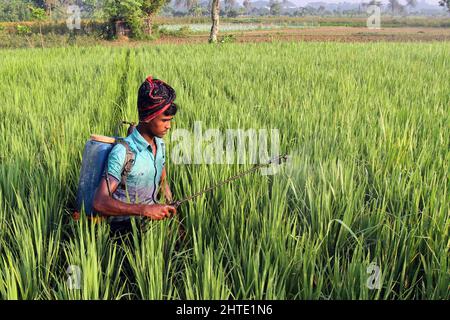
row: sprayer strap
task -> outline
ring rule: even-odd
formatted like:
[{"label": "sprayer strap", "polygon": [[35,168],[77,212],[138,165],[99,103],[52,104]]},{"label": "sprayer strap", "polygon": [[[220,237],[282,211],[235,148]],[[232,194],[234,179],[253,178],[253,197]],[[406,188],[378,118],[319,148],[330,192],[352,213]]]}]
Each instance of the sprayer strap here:
[{"label": "sprayer strap", "polygon": [[126,149],[126,155],[121,175],[121,181],[119,186],[123,189],[126,189],[126,184],[127,178],[132,169],[133,166],[135,161],[135,156],[133,152],[131,150],[127,142],[122,139],[118,139],[117,142],[118,143],[122,144]]},{"label": "sprayer strap", "polygon": [[111,198],[112,194],[110,189],[109,176],[108,178],[107,163],[105,166],[105,174],[104,174],[106,182],[109,195]]},{"label": "sprayer strap", "polygon": [[[122,139],[117,139],[117,143],[119,143],[123,145],[126,149],[126,155],[123,166],[121,174],[121,180],[119,185],[122,189],[126,190],[126,184],[127,178],[132,169],[133,165],[134,165],[135,157],[134,153],[132,152],[127,142]],[[104,175],[106,180],[109,196],[112,196],[109,180],[108,173],[108,166],[106,163],[105,168],[105,173]]]}]

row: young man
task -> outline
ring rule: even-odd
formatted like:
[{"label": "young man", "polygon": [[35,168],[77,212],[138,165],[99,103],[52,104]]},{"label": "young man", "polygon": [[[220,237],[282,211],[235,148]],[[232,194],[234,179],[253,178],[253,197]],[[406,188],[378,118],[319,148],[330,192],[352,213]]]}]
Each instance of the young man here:
[{"label": "young man", "polygon": [[162,81],[149,76],[140,87],[138,93],[138,104],[139,124],[125,140],[134,155],[134,163],[128,175],[125,186],[121,184],[121,177],[126,157],[126,147],[118,143],[111,151],[108,157],[107,170],[95,194],[93,204],[94,210],[107,217],[113,233],[125,233],[131,230],[131,217],[143,217],[155,220],[160,220],[176,214],[176,207],[157,203],[157,188],[160,184],[167,202],[172,202],[172,195],[166,178],[165,161],[165,146],[162,138],[170,128],[170,123],[178,108],[174,102],[176,95],[174,89]]}]

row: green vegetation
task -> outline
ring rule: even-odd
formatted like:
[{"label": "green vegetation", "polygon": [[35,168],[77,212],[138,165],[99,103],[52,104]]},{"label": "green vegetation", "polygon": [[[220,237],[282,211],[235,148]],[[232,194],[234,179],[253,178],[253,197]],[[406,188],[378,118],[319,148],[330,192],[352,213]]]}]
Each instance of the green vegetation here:
[{"label": "green vegetation", "polygon": [[[260,299],[449,299],[449,180],[450,146],[449,43],[427,43],[405,44],[280,43],[234,44],[182,46],[172,45],[136,48],[74,48],[3,50],[0,62],[1,100],[0,135],[0,299],[211,299],[215,298]],[[195,120],[221,130],[229,128],[279,128],[281,135],[280,149],[292,155],[292,163],[275,176],[253,174],[181,206],[178,212],[186,228],[186,241],[176,250],[178,220],[151,223],[149,231],[128,245],[114,243],[109,237],[108,226],[88,224],[85,218],[75,223],[69,216],[74,201],[84,144],[91,133],[111,135],[119,119],[136,120],[136,94],[138,86],[149,73],[165,80],[177,90],[177,101],[181,107],[172,128],[192,129]],[[172,144],[167,136],[168,172],[174,196],[178,199],[249,167],[244,165],[175,165],[170,159]],[[373,261],[381,268],[381,289],[369,290],[367,269]],[[66,269],[72,265],[79,266],[82,278],[80,290],[68,288]]]}]

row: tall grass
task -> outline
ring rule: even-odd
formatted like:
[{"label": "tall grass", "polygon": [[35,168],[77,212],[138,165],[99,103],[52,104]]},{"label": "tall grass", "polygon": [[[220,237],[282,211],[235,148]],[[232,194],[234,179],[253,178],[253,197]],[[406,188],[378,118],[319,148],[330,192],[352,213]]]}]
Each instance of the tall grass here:
[{"label": "tall grass", "polygon": [[[448,66],[450,47],[448,43],[410,44],[271,43],[267,44],[171,46],[145,47],[134,49],[60,49],[4,51],[0,66],[2,113],[0,124],[0,298],[7,299],[355,299],[448,299],[449,163],[450,72]],[[95,226],[82,222],[69,222],[68,213],[73,205],[83,146],[90,133],[112,135],[118,119],[137,120],[136,97],[138,86],[149,73],[166,81],[176,89],[180,109],[172,127],[193,130],[194,121],[202,121],[203,128],[280,129],[280,150],[291,154],[291,162],[278,174],[271,176],[252,174],[181,206],[178,216],[186,229],[186,239],[179,241],[176,220],[152,224],[144,235],[136,231],[132,242],[119,244],[109,238],[107,225]],[[195,192],[248,167],[244,165],[195,164],[175,165],[170,158],[174,143],[166,136],[169,178],[176,199]],[[66,270],[69,265],[78,265],[82,272],[82,287],[78,290],[68,288]],[[367,285],[369,266],[373,261],[381,270],[381,288],[372,290]]]}]

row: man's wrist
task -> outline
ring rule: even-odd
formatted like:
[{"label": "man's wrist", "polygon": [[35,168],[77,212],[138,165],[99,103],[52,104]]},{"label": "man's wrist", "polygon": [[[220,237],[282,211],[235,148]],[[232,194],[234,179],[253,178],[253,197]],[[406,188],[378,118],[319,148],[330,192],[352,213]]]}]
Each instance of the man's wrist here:
[{"label": "man's wrist", "polygon": [[135,206],[137,206],[135,215],[138,216],[143,216],[144,208],[145,204],[138,204]]}]

